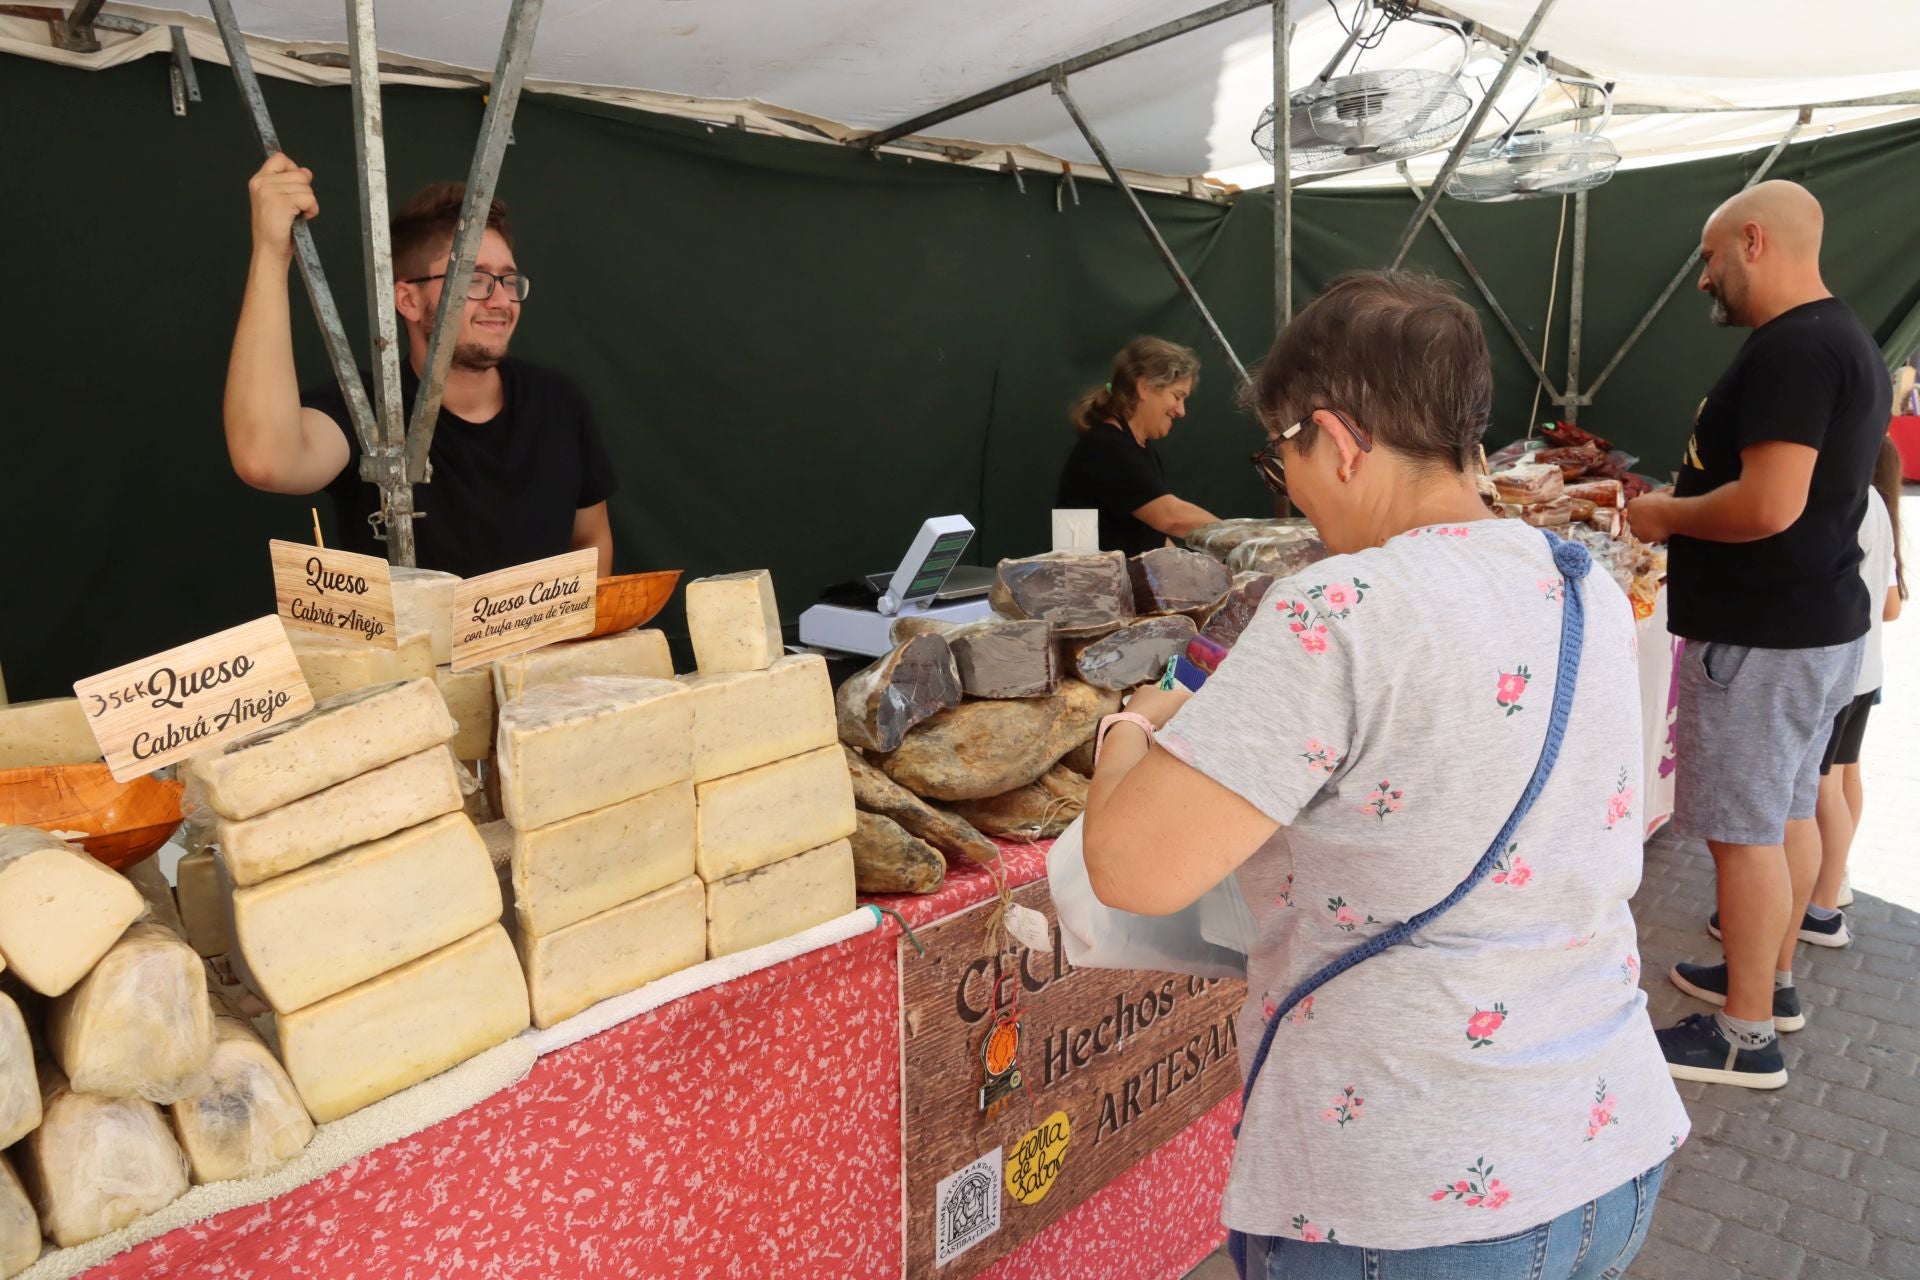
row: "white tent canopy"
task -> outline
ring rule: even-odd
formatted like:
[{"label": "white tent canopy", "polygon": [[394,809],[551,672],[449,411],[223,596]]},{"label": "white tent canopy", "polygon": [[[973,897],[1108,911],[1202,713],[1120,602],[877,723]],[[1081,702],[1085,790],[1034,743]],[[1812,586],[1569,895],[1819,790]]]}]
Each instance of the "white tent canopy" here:
[{"label": "white tent canopy", "polygon": [[[968,4],[876,4],[866,0],[547,0],[532,58],[528,88],[629,101],[644,107],[814,136],[856,138],[1193,12],[1202,0],[976,0]],[[1607,133],[1632,166],[1768,146],[1789,127],[1800,105],[1920,92],[1920,30],[1910,0],[1853,0],[1821,7],[1793,0],[1559,0],[1534,43],[1559,61],[1616,84],[1616,103],[1697,113],[1617,115]],[[1255,120],[1272,99],[1271,9],[1260,7],[1075,74],[1072,92],[1118,163],[1129,171],[1253,186],[1272,179],[1249,139]],[[435,76],[487,77],[494,63],[507,5],[445,0],[382,0],[377,16],[383,57]],[[1036,165],[1055,157],[1091,168],[1094,156],[1044,86],[941,124],[936,137]],[[342,0],[241,0],[236,7],[262,73],[327,82],[346,74],[280,55],[343,47],[346,20]],[[87,66],[109,65],[168,48],[164,29],[138,36],[104,35],[100,53],[74,54],[53,49],[44,22],[0,16],[0,50]],[[1339,47],[1360,0],[1294,0],[1293,87],[1306,86]],[[1401,22],[1358,66],[1453,68],[1459,43],[1432,28]],[[187,26],[194,56],[224,62],[204,0],[187,0],[174,9],[111,5],[110,12]],[[1920,103],[1820,110],[1802,138],[1920,117]],[[1522,32],[1536,0],[1453,0],[1452,10],[1508,37]],[[1496,106],[1508,116],[1526,106],[1535,81],[1522,71]],[[1342,183],[1398,183],[1390,166],[1333,179]],[[1554,88],[1537,112],[1562,112],[1572,98]],[[1438,170],[1438,152],[1412,163],[1416,177]],[[1499,52],[1480,45],[1476,65]]]}]

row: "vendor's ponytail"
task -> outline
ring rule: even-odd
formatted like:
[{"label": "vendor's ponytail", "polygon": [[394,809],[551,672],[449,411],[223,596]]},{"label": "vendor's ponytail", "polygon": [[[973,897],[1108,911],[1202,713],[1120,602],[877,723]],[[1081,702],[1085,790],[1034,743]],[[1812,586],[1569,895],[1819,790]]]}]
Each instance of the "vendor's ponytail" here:
[{"label": "vendor's ponytail", "polygon": [[1084,432],[1107,421],[1125,425],[1138,407],[1136,384],[1142,380],[1158,390],[1185,379],[1197,386],[1200,364],[1197,354],[1189,348],[1155,337],[1141,337],[1133,340],[1116,355],[1110,381],[1081,395],[1070,408],[1069,418],[1076,431]]}]

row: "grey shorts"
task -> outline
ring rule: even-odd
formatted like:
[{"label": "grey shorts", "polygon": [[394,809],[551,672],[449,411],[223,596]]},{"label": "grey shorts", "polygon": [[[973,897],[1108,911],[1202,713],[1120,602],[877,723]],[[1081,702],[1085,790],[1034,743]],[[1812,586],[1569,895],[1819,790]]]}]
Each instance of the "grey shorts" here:
[{"label": "grey shorts", "polygon": [[1674,826],[1679,834],[1730,844],[1769,845],[1783,843],[1786,822],[1814,817],[1820,769],[1837,714],[1850,703],[1865,644],[1864,638],[1845,645],[1806,649],[1767,649],[1689,640],[1681,659],[1675,741],[1677,766]]}]

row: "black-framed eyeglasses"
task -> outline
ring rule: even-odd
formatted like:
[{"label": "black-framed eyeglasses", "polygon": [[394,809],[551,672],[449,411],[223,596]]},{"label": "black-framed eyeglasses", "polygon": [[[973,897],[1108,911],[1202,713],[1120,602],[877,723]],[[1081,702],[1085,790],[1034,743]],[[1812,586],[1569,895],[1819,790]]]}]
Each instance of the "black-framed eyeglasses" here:
[{"label": "black-framed eyeglasses", "polygon": [[[510,295],[517,301],[524,301],[530,294],[530,281],[526,275],[516,272],[497,274],[475,269],[470,279],[466,295],[469,300],[482,301],[491,298],[497,285],[506,287]],[[404,283],[423,283],[447,278],[445,272],[433,275],[406,279]]]},{"label": "black-framed eyeglasses", "polygon": [[[1281,450],[1283,444],[1299,435],[1311,422],[1311,413],[1271,437],[1265,445],[1251,456],[1251,461],[1262,480],[1274,494],[1286,496],[1285,467]],[[1329,410],[1349,432],[1362,452],[1370,452],[1372,447],[1370,435],[1362,429],[1344,411]]]}]

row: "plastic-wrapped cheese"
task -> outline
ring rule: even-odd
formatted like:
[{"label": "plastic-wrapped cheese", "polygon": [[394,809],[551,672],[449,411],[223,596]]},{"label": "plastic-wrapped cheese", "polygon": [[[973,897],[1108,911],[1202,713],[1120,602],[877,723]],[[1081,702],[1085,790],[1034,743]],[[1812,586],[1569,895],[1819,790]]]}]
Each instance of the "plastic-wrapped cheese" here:
[{"label": "plastic-wrapped cheese", "polygon": [[389,568],[397,631],[403,635],[419,632],[428,633],[434,664],[445,665],[451,662],[451,620],[454,592],[462,581],[459,576],[441,571],[396,565]]},{"label": "plastic-wrapped cheese", "polygon": [[591,676],[669,679],[673,677],[670,649],[664,633],[650,629],[637,629],[596,638],[562,642],[492,663],[495,697],[502,704],[515,700],[528,688]]},{"label": "plastic-wrapped cheese", "polygon": [[204,791],[207,804],[220,816],[234,820],[250,818],[451,739],[457,730],[432,679],[420,679],[354,691],[324,700],[305,714],[193,759],[193,785]]},{"label": "plastic-wrapped cheese", "polygon": [[763,867],[708,884],[707,895],[708,945],[712,958],[735,953],[789,936],[852,911],[855,905],[855,871],[850,841],[843,839]]},{"label": "plastic-wrapped cheese", "polygon": [[17,1004],[4,992],[0,992],[0,1148],[5,1148],[38,1126],[41,1119],[41,1093],[36,1070],[33,1049],[23,1016]]},{"label": "plastic-wrapped cheese", "polygon": [[188,941],[198,954],[208,957],[230,954],[234,948],[230,906],[215,855],[210,849],[184,856],[176,866],[177,900]]},{"label": "plastic-wrapped cheese", "polygon": [[678,680],[690,690],[693,700],[693,780],[702,783],[836,743],[835,702],[824,658],[811,654],[782,657],[765,671],[682,676]]},{"label": "plastic-wrapped cheese", "polygon": [[435,681],[449,711],[459,728],[450,746],[458,760],[469,761],[483,760],[492,754],[495,729],[495,701],[493,673],[489,667],[479,667],[456,673],[447,666],[436,667]]},{"label": "plastic-wrapped cheese", "polygon": [[0,1280],[16,1275],[38,1259],[42,1246],[42,1234],[37,1215],[27,1192],[4,1155],[0,1155]]},{"label": "plastic-wrapped cheese", "polygon": [[215,1021],[216,1042],[209,1068],[212,1087],[169,1108],[174,1133],[190,1164],[193,1182],[202,1183],[264,1175],[304,1150],[314,1134],[314,1125],[283,1067],[247,1025],[237,1018],[222,1016]]},{"label": "plastic-wrapped cheese", "polygon": [[780,658],[784,650],[779,613],[770,572],[763,569],[693,580],[686,587],[685,604],[698,670],[703,674],[764,670]]},{"label": "plastic-wrapped cheese", "polygon": [[706,958],[706,891],[699,879],[690,875],[669,886],[541,936],[519,935],[518,942],[528,984],[534,1025],[548,1028],[599,1002],[698,963]]},{"label": "plastic-wrapped cheese", "polygon": [[694,707],[687,689],[675,682],[643,678],[587,677],[527,689],[519,700],[501,703],[496,758],[501,777],[501,805],[505,818],[523,831],[655,791],[691,777]]},{"label": "plastic-wrapped cheese", "polygon": [[696,786],[698,835],[697,870],[702,879],[710,883],[852,835],[856,825],[852,784],[844,755],[839,747],[830,747]]},{"label": "plastic-wrapped cheese", "polygon": [[236,821],[220,819],[215,832],[227,870],[237,886],[248,886],[297,869],[336,852],[380,838],[463,808],[464,800],[454,758],[446,746],[434,746],[250,819]]},{"label": "plastic-wrapped cheese", "polygon": [[513,944],[501,924],[493,923],[456,943],[296,1012],[275,1018],[282,1059],[312,1118],[323,1125],[428,1078],[511,1038],[529,1025],[528,990]]},{"label": "plastic-wrapped cheese", "polygon": [[500,918],[501,905],[497,884],[484,844],[466,814],[457,812],[343,852],[293,872],[233,892],[236,939],[257,990],[280,1013],[297,1010],[449,944]]},{"label": "plastic-wrapped cheese", "polygon": [[188,1165],[157,1106],[142,1099],[106,1097],[74,1091],[57,1073],[50,1073],[43,1097],[44,1121],[14,1152],[46,1234],[57,1246],[72,1247],[118,1229],[172,1202],[188,1190]]},{"label": "plastic-wrapped cheese", "polygon": [[511,858],[515,914],[522,934],[533,936],[549,934],[615,906],[642,897],[693,874],[695,858],[695,800],[692,782],[683,782],[549,825],[514,833]]},{"label": "plastic-wrapped cheese", "polygon": [[159,854],[154,854],[121,869],[121,873],[141,893],[146,909],[144,917],[165,926],[182,937],[186,937],[186,930],[179,913],[172,886],[159,865]]},{"label": "plastic-wrapped cheese", "polygon": [[102,1096],[139,1097],[155,1103],[170,1103],[205,1089],[207,1064],[213,1048],[213,1018],[201,958],[171,930],[147,922],[133,925],[91,972],[50,1007],[47,1037],[52,1054],[77,1092]]},{"label": "plastic-wrapped cheese", "polygon": [[59,698],[0,705],[0,769],[82,764],[98,761],[103,758],[78,699]]},{"label": "plastic-wrapped cheese", "polygon": [[83,977],[145,909],[144,899],[131,882],[46,832],[32,827],[0,827],[0,953],[9,969],[32,990],[51,997],[63,994]]}]

